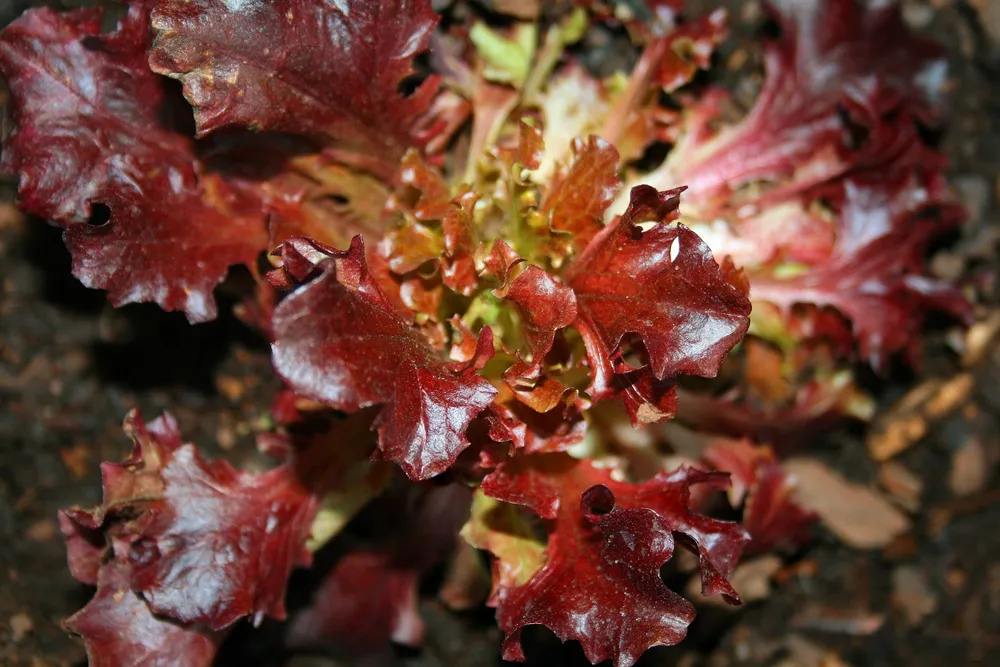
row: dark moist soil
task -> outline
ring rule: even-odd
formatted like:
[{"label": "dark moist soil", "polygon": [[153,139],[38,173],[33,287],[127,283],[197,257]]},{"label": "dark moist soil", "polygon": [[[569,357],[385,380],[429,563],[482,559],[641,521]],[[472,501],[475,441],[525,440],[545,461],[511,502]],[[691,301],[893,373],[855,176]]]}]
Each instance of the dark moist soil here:
[{"label": "dark moist soil", "polygon": [[[130,448],[120,429],[123,416],[135,406],[151,417],[168,408],[178,419],[183,433],[212,456],[227,456],[239,467],[258,463],[253,443],[276,387],[265,344],[233,318],[223,296],[219,321],[191,328],[182,317],[147,305],[110,309],[101,293],[85,289],[69,275],[69,258],[57,230],[38,220],[23,220],[12,212],[13,182],[0,187],[0,665],[6,667],[80,665],[86,662],[82,644],[61,630],[60,621],[86,603],[91,591],[70,578],[56,520],[56,509],[75,504],[90,506],[100,501],[99,462],[120,459]],[[930,437],[899,457],[925,484],[912,535],[880,553],[849,549],[820,527],[817,541],[786,563],[770,596],[735,611],[705,606],[681,647],[651,650],[640,664],[719,667],[821,665],[950,667],[1000,664],[1000,485],[993,469],[986,488],[963,502],[954,499],[945,480],[954,452],[974,421],[995,436],[1000,394],[996,388],[997,364],[988,362],[976,372],[980,381],[974,407],[933,430]],[[950,253],[970,263],[969,275],[979,276],[988,305],[996,305],[992,282],[998,271],[993,234],[996,230],[1000,121],[1000,11],[989,7],[994,0],[962,3],[905,1],[907,19],[948,46],[955,85],[952,120],[942,142],[953,161],[953,184],[970,211],[970,221]],[[498,665],[500,636],[488,613],[452,614],[428,597],[423,607],[428,630],[425,649],[411,653],[396,652],[372,664],[431,667]],[[323,667],[346,664],[321,655],[289,655],[280,648],[281,625],[267,622],[260,630],[238,627],[220,654],[218,664]],[[808,450],[857,482],[875,483],[876,466],[865,451],[860,428],[820,434]],[[722,71],[755,62],[753,39],[761,11],[756,3],[730,1],[736,36],[719,56]],[[921,621],[908,620],[907,607],[893,596],[893,578],[903,570],[923,578],[936,608]],[[584,663],[579,646],[560,647],[549,632],[532,628],[526,635],[532,665]],[[928,334],[921,361],[924,374],[948,376],[956,367],[943,327]],[[882,383],[878,393],[884,407],[918,379],[900,371]],[[309,575],[295,575],[290,594],[292,605],[309,591]],[[7,24],[28,2],[0,3],[0,25]],[[691,2],[695,14],[711,3]]]}]

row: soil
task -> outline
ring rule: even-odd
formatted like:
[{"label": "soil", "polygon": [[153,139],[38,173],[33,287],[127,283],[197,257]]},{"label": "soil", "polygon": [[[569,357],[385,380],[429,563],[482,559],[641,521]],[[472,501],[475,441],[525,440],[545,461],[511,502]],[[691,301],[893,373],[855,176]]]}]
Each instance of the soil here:
[{"label": "soil", "polygon": [[[120,428],[123,416],[135,406],[150,418],[167,408],[178,418],[183,433],[213,456],[226,456],[243,467],[258,462],[253,442],[276,386],[265,343],[232,317],[223,296],[218,322],[192,327],[182,317],[147,305],[112,310],[101,293],[85,289],[69,275],[69,258],[58,229],[17,215],[13,209],[14,183],[8,179],[0,190],[0,665],[15,667],[73,666],[86,663],[82,644],[62,630],[59,622],[85,603],[92,591],[74,581],[67,570],[55,511],[75,503],[87,507],[100,501],[100,461],[120,459],[130,447]],[[651,650],[640,664],[697,666],[848,665],[856,667],[1000,665],[1000,482],[994,464],[972,494],[956,498],[947,478],[955,456],[972,429],[996,439],[1000,400],[995,384],[999,355],[991,354],[973,371],[979,381],[972,399],[959,414],[933,426],[928,437],[896,458],[925,485],[911,516],[914,530],[882,551],[851,550],[821,527],[816,542],[783,562],[770,595],[736,610],[705,607],[681,647]],[[970,211],[970,221],[940,262],[947,271],[949,257],[965,263],[965,276],[981,285],[984,312],[997,305],[992,281],[1000,272],[995,244],[1000,183],[1000,14],[993,0],[958,2],[905,2],[907,19],[948,46],[955,88],[951,121],[942,141],[952,159],[952,183]],[[377,664],[417,667],[498,665],[500,636],[487,611],[463,614],[448,612],[429,595],[424,605],[428,644],[422,651],[390,654]],[[237,628],[222,651],[217,664],[316,667],[343,665],[324,655],[293,655],[281,649],[281,624],[267,622],[261,629]],[[817,435],[807,450],[856,483],[877,484],[878,467],[865,449],[863,428],[855,427]],[[927,334],[918,375],[899,370],[875,386],[883,410],[923,376],[949,376],[958,369],[946,322]],[[737,35],[719,57],[722,64],[746,61],[736,51],[752,54],[759,4],[730,1]],[[527,633],[531,664],[585,664],[577,645],[563,647],[545,630]],[[29,1],[0,5],[0,25],[7,24]],[[307,574],[293,578],[292,600],[309,584]],[[711,3],[694,1],[694,14]]]}]

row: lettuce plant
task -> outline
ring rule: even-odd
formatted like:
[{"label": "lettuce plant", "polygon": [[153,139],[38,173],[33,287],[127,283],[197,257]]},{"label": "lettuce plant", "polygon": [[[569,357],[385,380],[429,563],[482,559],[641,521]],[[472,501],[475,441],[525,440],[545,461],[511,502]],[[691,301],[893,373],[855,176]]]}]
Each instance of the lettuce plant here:
[{"label": "lettuce plant", "polygon": [[[581,644],[588,659],[629,667],[650,646],[678,644],[696,614],[693,604],[665,586],[660,570],[680,545],[696,554],[703,593],[740,601],[728,578],[746,548],[758,552],[803,543],[813,517],[795,504],[794,486],[766,446],[724,441],[679,468],[642,473],[619,425],[645,429],[678,415],[697,428],[757,436],[778,422],[805,423],[850,401],[849,364],[860,358],[877,364],[912,347],[928,308],[968,315],[962,293],[927,274],[923,259],[929,243],[963,216],[947,199],[942,160],[923,130],[940,121],[944,66],[939,48],[907,31],[896,7],[841,0],[772,3],[766,7],[781,33],[765,45],[765,79],[754,106],[740,118],[727,96],[697,76],[726,35],[724,11],[690,21],[676,0],[618,3],[495,2],[493,14],[469,2],[442,3],[436,16],[429,0],[136,0],[111,33],[101,33],[102,10],[31,10],[0,33],[0,65],[10,91],[11,129],[4,144],[2,169],[18,177],[20,207],[63,227],[74,275],[118,305],[152,301],[199,324],[218,315],[213,292],[235,266],[253,278],[238,313],[271,342],[275,370],[288,388],[272,404],[275,428],[258,440],[278,465],[258,475],[204,459],[167,414],[147,423],[135,412],[124,423],[135,450],[125,462],[102,464],[104,502],[95,509],[68,508],[59,516],[74,577],[98,588],[92,601],[65,624],[84,639],[93,665],[209,664],[227,629],[240,619],[284,618],[287,577],[365,507],[374,538],[339,560],[287,632],[291,644],[342,644],[356,650],[421,640],[416,587],[422,574],[451,555],[458,533],[491,558],[492,591],[506,659],[524,659],[520,631],[537,623]],[[594,29],[629,36],[638,55],[634,68],[603,77],[583,66],[581,41]],[[732,479],[729,496],[744,524],[705,514]]]}]

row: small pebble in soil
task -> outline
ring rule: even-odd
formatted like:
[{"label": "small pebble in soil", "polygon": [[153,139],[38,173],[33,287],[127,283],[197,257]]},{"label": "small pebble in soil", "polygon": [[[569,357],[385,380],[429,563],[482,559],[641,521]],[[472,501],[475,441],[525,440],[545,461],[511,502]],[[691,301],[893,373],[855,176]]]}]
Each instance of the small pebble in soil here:
[{"label": "small pebble in soil", "polygon": [[14,643],[18,643],[22,641],[28,633],[32,632],[34,626],[32,618],[26,613],[20,612],[10,617],[8,622],[10,627],[11,639]]},{"label": "small pebble in soil", "polygon": [[49,541],[55,537],[57,532],[57,527],[54,521],[47,519],[42,519],[32,524],[25,533],[25,537],[28,541],[37,543]]}]

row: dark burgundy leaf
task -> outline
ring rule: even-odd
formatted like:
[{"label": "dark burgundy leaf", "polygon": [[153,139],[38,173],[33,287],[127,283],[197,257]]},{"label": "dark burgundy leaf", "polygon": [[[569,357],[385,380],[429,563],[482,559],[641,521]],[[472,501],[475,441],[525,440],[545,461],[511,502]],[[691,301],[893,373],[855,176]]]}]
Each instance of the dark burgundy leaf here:
[{"label": "dark burgundy leaf", "polygon": [[810,541],[812,525],[817,521],[817,514],[804,508],[795,498],[796,483],[793,477],[785,473],[777,462],[773,460],[759,465],[755,489],[747,498],[743,514],[743,524],[752,537],[747,551],[757,554],[779,549],[792,550]]},{"label": "dark burgundy leaf", "polygon": [[907,182],[882,181],[845,181],[840,209],[841,230],[832,254],[828,260],[790,278],[779,278],[762,272],[752,276],[754,300],[775,304],[787,315],[797,303],[834,308],[849,320],[861,355],[880,369],[892,353],[908,350],[919,338],[915,336],[929,311],[944,311],[960,319],[970,318],[969,304],[958,288],[928,275],[923,263],[929,243],[943,232],[960,224],[965,212],[956,204],[928,205],[911,210],[906,192],[915,187]]},{"label": "dark burgundy leaf", "polygon": [[225,461],[204,462],[191,444],[177,450],[160,473],[165,485],[163,509],[157,512],[129,553],[133,568],[132,588],[144,594],[154,612],[188,623],[194,623],[220,629],[247,615],[258,625],[265,616],[284,618],[284,591],[289,576],[295,565],[309,565],[310,558],[304,547],[317,506],[317,501],[296,477],[292,468],[284,465],[258,475],[238,472]]},{"label": "dark burgundy leaf", "polygon": [[700,556],[704,594],[723,594],[738,602],[738,597],[726,579],[735,566],[748,536],[739,525],[693,514],[689,507],[691,485],[702,483],[725,487],[728,476],[683,468],[636,486],[614,480],[609,471],[558,453],[516,458],[500,466],[483,481],[483,492],[498,500],[526,505],[551,522],[546,565],[522,586],[496,593],[498,622],[507,635],[504,645],[505,659],[524,660],[519,634],[526,625],[543,624],[563,640],[577,639],[593,664],[612,657],[618,667],[630,667],[647,648],[681,642],[694,615],[694,606],[666,587],[660,577],[660,567],[674,555],[675,532],[694,546]]},{"label": "dark burgundy leaf", "polygon": [[939,117],[946,65],[941,47],[912,33],[902,19],[898,3],[864,3],[853,0],[776,0],[767,7],[781,25],[782,35],[767,45],[765,55],[767,79],[751,112],[740,124],[725,130],[709,143],[683,146],[691,156],[681,165],[665,165],[647,183],[685,182],[691,189],[692,201],[704,202],[722,192],[755,180],[793,177],[768,197],[791,195],[848,173],[869,170],[876,174],[890,165],[940,160],[929,154],[919,138],[917,122],[932,122]]},{"label": "dark burgundy leaf", "polygon": [[77,580],[88,585],[97,586],[100,567],[105,555],[106,541],[101,529],[102,517],[100,512],[90,512],[76,508],[58,511],[58,523],[66,544],[68,565],[71,573]]},{"label": "dark burgundy leaf", "polygon": [[713,468],[730,473],[732,484],[729,498],[735,507],[743,506],[743,525],[751,537],[747,552],[761,553],[777,549],[793,549],[809,540],[811,527],[817,519],[816,515],[799,504],[795,497],[796,481],[787,475],[769,447],[752,445],[746,440],[722,440],[706,450],[703,457]]},{"label": "dark burgundy leaf", "polygon": [[[111,221],[100,228],[80,223],[68,226],[64,237],[73,257],[73,273],[88,287],[107,290],[114,306],[143,301],[153,301],[166,310],[183,310],[192,323],[214,319],[218,311],[211,290],[225,278],[228,268],[237,264],[253,265],[267,241],[261,212],[229,207],[220,200],[209,205],[193,181],[182,182],[177,191],[170,179],[176,173],[169,171],[149,178],[141,189],[131,189],[122,182],[114,186],[115,192],[101,197],[111,209]],[[221,196],[226,186],[216,179],[212,188]]]},{"label": "dark burgundy leaf", "polygon": [[[321,276],[290,294],[275,310],[273,356],[276,369],[296,392],[348,413],[377,403],[385,406],[376,421],[381,455],[400,464],[412,479],[426,479],[447,469],[469,443],[464,433],[472,419],[490,404],[497,392],[489,382],[466,365],[444,363],[415,329],[402,319],[368,272],[361,238],[356,238],[347,252],[331,254],[320,263]],[[491,339],[490,329],[484,328],[480,335]]]},{"label": "dark burgundy leaf", "polygon": [[744,290],[731,275],[722,270],[703,241],[683,225],[671,223],[676,219],[679,189],[660,193],[647,186],[634,187],[628,209],[620,219],[599,233],[567,271],[566,280],[576,293],[579,314],[578,325],[584,336],[594,373],[593,390],[598,396],[610,391],[610,365],[618,354],[626,334],[638,335],[649,358],[649,366],[657,381],[685,373],[712,378],[724,357],[749,328],[750,305]]},{"label": "dark burgundy leaf", "polygon": [[[14,127],[3,149],[3,171],[20,174],[20,204],[23,209],[66,226],[65,238],[73,257],[73,272],[86,286],[107,290],[114,305],[153,300],[166,310],[183,310],[192,322],[214,319],[217,310],[211,292],[233,264],[252,264],[266,243],[263,213],[244,202],[217,177],[202,173],[190,142],[160,121],[165,98],[160,78],[149,71],[144,58],[149,41],[147,10],[142,3],[133,6],[114,34],[99,35],[100,10],[88,10],[59,14],[47,9],[32,10],[6,28],[0,37],[0,66],[10,90]],[[86,223],[103,212],[109,212],[108,220],[99,226]]]},{"label": "dark burgundy leaf", "polygon": [[[511,442],[511,449],[523,449],[525,453],[547,453],[565,451],[582,441],[587,431],[587,424],[577,402],[544,412],[538,412],[515,397],[509,387],[505,387],[496,400],[484,413],[488,426],[488,436],[496,443]],[[500,462],[490,460],[492,465]]]},{"label": "dark burgundy leaf", "polygon": [[[115,566],[109,558],[127,559],[119,565],[129,572],[128,590],[143,594],[152,611],[176,621],[220,629],[248,614],[258,623],[266,614],[282,618],[285,584],[293,567],[310,563],[305,546],[318,501],[295,472],[296,459],[259,475],[237,472],[226,461],[204,462],[192,444],[183,444],[175,420],[166,414],[147,425],[135,410],[126,418],[125,431],[134,441],[134,453],[122,463],[103,463],[104,499],[102,506],[89,512],[74,507],[60,514],[60,524],[66,537],[72,571],[88,584],[100,579],[97,572]],[[309,479],[330,478],[330,465],[314,468]]]},{"label": "dark burgundy leaf", "polygon": [[469,514],[470,491],[458,483],[445,486],[411,485],[392,488],[368,508],[366,526],[372,529],[372,538],[361,547],[344,555],[326,576],[316,592],[312,604],[293,618],[287,638],[294,647],[324,646],[337,649],[354,657],[386,650],[389,641],[409,646],[422,644],[423,623],[417,608],[417,586],[421,576],[444,559],[454,546],[458,530]]},{"label": "dark burgundy leaf", "polygon": [[798,389],[793,404],[764,410],[732,395],[712,396],[684,390],[677,392],[678,406],[676,418],[680,421],[707,433],[715,433],[735,437],[752,437],[756,440],[769,442],[782,451],[797,447],[811,440],[815,433],[828,431],[844,425],[849,415],[854,414],[852,403],[857,402],[858,389],[837,376],[809,382]]},{"label": "dark burgundy leaf", "polygon": [[333,141],[332,151],[387,178],[411,142],[411,133],[420,114],[428,109],[437,87],[436,79],[427,80],[408,98],[398,92],[403,80],[413,73],[412,61],[425,47],[437,20],[427,0],[344,0],[288,0],[236,3],[213,0],[160,0],[151,18],[159,34],[148,59],[154,71],[179,79],[194,109],[200,135],[228,126],[302,134]]},{"label": "dark burgundy leaf", "polygon": [[419,572],[403,563],[392,563],[392,555],[381,551],[355,551],[346,554],[316,590],[313,604],[296,616],[289,630],[289,642],[292,646],[305,647],[324,645],[347,648],[354,652],[373,652],[384,649],[389,640],[405,646],[419,647],[423,639],[423,622],[417,607],[417,587]]},{"label": "dark burgundy leaf", "polygon": [[65,621],[66,629],[83,637],[91,667],[207,667],[211,665],[217,649],[218,638],[174,621],[154,615],[140,595],[130,589],[130,568],[124,556],[128,544],[117,543],[114,548],[118,555],[102,567],[98,578],[96,595],[84,608]]}]

